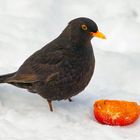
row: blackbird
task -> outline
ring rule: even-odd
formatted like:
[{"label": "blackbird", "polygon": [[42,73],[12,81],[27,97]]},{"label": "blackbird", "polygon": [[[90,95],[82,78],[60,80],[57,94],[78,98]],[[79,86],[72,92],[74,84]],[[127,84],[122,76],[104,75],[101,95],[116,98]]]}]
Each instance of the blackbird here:
[{"label": "blackbird", "polygon": [[93,51],[91,43],[91,39],[94,37],[98,37],[104,39],[106,38],[102,33],[98,31],[98,28],[95,22],[88,18],[82,17],[71,20],[67,26],[59,36],[39,50],[34,53],[28,58],[26,60],[20,67],[16,72],[0,76],[0,83],[6,83],[11,84],[18,87],[27,89],[28,91],[33,93],[37,93],[46,99],[47,99],[50,111],[53,111],[52,105],[51,101],[58,100],[67,99],[71,102],[71,97],[83,91],[88,84],[93,74],[95,65],[95,60]]}]

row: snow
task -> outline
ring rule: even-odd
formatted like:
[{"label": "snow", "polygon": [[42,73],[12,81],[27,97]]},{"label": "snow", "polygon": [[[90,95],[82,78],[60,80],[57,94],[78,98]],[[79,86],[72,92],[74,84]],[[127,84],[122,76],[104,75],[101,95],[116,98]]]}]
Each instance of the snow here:
[{"label": "snow", "polygon": [[24,90],[9,85],[3,84],[0,85],[0,140],[72,140],[90,140],[94,139],[99,140],[125,140],[133,140],[131,139],[140,140],[139,132],[140,128],[140,120],[138,119],[134,124],[124,127],[115,127],[99,124],[92,115],[93,103],[98,99],[118,99],[122,100],[135,101],[140,104],[140,73],[139,75],[140,67],[139,63],[140,57],[140,0],[110,0],[106,1],[102,0],[90,0],[86,1],[82,0],[73,1],[69,0],[65,1],[43,0],[0,0],[0,63],[0,74],[2,74],[15,71],[27,57],[53,39],[58,36],[70,20],[77,17],[85,16],[90,18],[97,22],[100,30],[107,36],[107,40],[93,39],[92,42],[96,59],[96,67],[94,75],[88,87],[80,94],[74,97],[73,98],[73,102],[64,101],[58,102],[57,101],[53,102],[54,110],[53,114],[49,110],[46,100],[35,94],[30,93]]}]

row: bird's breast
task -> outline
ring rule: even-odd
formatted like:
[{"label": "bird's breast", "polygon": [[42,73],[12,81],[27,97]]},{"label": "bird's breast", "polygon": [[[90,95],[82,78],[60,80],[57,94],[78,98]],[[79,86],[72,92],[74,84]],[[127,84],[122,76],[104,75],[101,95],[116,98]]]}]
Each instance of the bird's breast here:
[{"label": "bird's breast", "polygon": [[67,89],[70,87],[71,90],[72,88],[74,92],[75,89],[75,92],[82,91],[88,84],[93,74],[94,70],[95,61],[93,51],[91,50],[87,50],[85,51],[81,50],[78,52],[74,52],[71,57],[63,61],[63,69],[61,75],[62,82],[66,83]]}]

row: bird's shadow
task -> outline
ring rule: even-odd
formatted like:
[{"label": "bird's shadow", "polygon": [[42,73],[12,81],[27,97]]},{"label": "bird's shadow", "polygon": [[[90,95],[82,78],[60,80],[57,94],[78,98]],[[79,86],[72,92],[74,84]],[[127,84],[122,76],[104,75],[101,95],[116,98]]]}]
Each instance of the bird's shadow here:
[{"label": "bird's shadow", "polygon": [[[36,113],[41,111],[41,110],[47,113],[51,113],[48,106],[47,100],[43,98],[37,94],[30,93],[24,90],[11,86],[4,85],[0,87],[0,102],[4,109],[4,107],[5,107],[9,109],[13,109],[17,111],[26,110],[27,112],[31,110],[37,111],[36,112]],[[54,101],[52,102],[54,111],[52,113],[64,115],[72,113],[77,113],[77,116],[79,113],[79,116],[85,112],[86,114],[88,113],[89,115],[92,110],[92,106],[93,100],[92,98],[87,96],[87,92],[86,94],[80,93],[82,94],[72,97],[72,102],[69,102],[69,100]]]}]

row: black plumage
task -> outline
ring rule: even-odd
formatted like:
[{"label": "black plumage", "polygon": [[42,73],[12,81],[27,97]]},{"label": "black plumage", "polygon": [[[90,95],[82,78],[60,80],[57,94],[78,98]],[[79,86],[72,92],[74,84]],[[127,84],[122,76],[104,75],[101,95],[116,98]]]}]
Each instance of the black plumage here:
[{"label": "black plumage", "polygon": [[52,108],[51,101],[56,100],[69,99],[70,102],[71,100],[70,98],[85,89],[89,82],[92,76],[94,71],[95,63],[94,55],[91,43],[92,36],[96,36],[102,38],[106,38],[98,30],[96,23],[90,19],[86,18],[79,18],[72,20],[64,30],[56,39],[49,43],[41,49],[36,52],[27,59],[16,72],[6,75],[0,76],[0,83],[6,83],[14,85],[21,88],[24,88],[33,93],[37,93],[48,100],[51,112],[53,110]]}]

